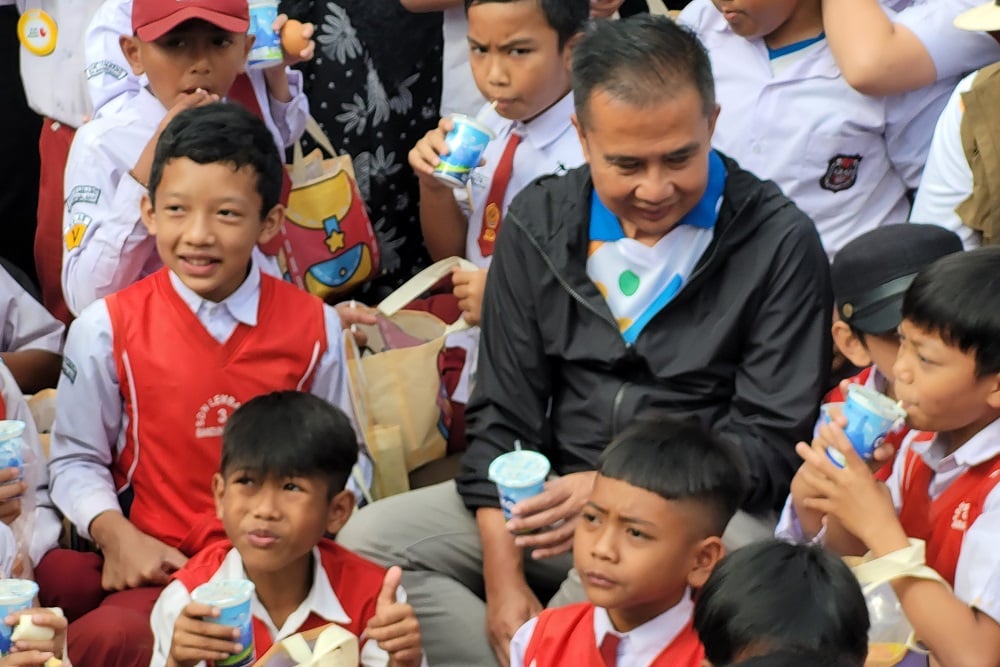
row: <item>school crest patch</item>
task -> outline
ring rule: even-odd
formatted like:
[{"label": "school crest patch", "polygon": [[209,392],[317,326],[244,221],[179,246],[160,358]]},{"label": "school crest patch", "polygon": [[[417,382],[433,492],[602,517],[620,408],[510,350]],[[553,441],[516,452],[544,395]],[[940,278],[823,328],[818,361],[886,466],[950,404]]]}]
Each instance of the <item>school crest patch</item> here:
[{"label": "school crest patch", "polygon": [[820,187],[832,192],[837,192],[849,189],[854,185],[857,179],[858,170],[862,155],[837,155],[829,160],[827,171],[820,180]]}]

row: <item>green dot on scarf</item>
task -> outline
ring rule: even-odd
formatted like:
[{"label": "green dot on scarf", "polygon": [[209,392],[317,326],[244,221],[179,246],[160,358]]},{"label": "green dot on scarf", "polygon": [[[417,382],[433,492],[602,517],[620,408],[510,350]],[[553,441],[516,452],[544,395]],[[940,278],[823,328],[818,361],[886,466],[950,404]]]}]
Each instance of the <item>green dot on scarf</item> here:
[{"label": "green dot on scarf", "polygon": [[618,281],[621,292],[626,296],[631,296],[635,294],[639,287],[640,283],[640,279],[635,273],[630,270],[626,270],[620,274]]}]

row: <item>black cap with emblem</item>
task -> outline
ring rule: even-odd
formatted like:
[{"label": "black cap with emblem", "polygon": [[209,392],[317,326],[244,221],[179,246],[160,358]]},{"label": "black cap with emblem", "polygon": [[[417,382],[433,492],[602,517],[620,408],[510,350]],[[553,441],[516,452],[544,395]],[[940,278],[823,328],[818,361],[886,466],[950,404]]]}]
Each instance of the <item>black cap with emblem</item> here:
[{"label": "black cap with emblem", "polygon": [[955,233],[934,224],[903,223],[879,227],[856,238],[843,247],[836,255],[831,268],[832,287],[840,318],[854,328],[865,333],[881,334],[893,331],[901,323],[901,309],[904,293],[918,272],[939,258],[963,250],[961,241]]}]

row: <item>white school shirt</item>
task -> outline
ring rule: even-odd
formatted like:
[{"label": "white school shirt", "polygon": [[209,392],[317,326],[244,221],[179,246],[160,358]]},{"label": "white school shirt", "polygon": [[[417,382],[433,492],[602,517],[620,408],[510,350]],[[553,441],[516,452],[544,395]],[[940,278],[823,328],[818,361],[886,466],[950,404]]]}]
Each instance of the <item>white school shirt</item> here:
[{"label": "white school shirt", "polygon": [[964,111],[961,95],[971,89],[978,72],[974,72],[959,82],[941,114],[936,125],[926,163],[910,216],[912,222],[930,222],[942,226],[958,234],[966,250],[981,246],[981,234],[963,223],[955,209],[973,193],[973,175],[962,144],[961,133],[961,124]]},{"label": "white school shirt", "polygon": [[[105,300],[101,299],[87,307],[71,325],[64,350],[64,367],[58,385],[56,419],[52,429],[50,467],[53,500],[86,539],[90,539],[88,529],[92,520],[105,510],[121,511],[110,469],[114,455],[124,447],[128,424],[115,365],[112,325]],[[206,301],[188,288],[171,272],[170,283],[213,338],[221,343],[227,340],[239,323],[256,327],[260,294],[261,272],[255,260],[248,277],[234,293],[219,303]],[[328,347],[316,366],[310,392],[338,407],[348,415],[356,432],[360,433],[349,395],[341,321],[333,307],[323,306]],[[364,480],[371,480],[371,464],[363,454],[359,459]]]},{"label": "white school shirt", "polygon": [[[251,601],[252,615],[263,622],[275,644],[296,633],[312,612],[328,621],[347,626],[351,621],[338,598],[322,565],[320,551],[314,547],[312,552],[314,566],[313,583],[306,597],[296,609],[290,614],[281,628],[276,627],[255,593]],[[164,588],[152,610],[150,620],[154,638],[154,648],[150,667],[162,667],[167,665],[175,622],[183,609],[191,600],[191,595],[181,581],[173,581]],[[218,570],[213,574],[209,581],[247,578],[239,552],[234,548],[229,551]],[[362,646],[360,667],[386,667],[389,663],[389,655],[373,640],[369,640]],[[406,592],[400,586],[396,591],[397,601],[406,602]],[[198,662],[198,667],[204,667],[205,662]],[[426,667],[426,657],[421,664]]]},{"label": "white school shirt", "polygon": [[515,152],[511,175],[501,207],[505,215],[513,198],[521,189],[540,176],[547,174],[561,174],[584,163],[583,154],[576,131],[571,122],[574,106],[572,93],[568,93],[551,107],[528,123],[510,120],[501,116],[488,104],[483,106],[476,119],[495,132],[496,138],[489,142],[483,156],[486,164],[473,170],[469,182],[468,190],[456,189],[456,198],[468,221],[466,258],[481,268],[487,268],[493,257],[483,258],[478,243],[483,215],[495,171],[511,134],[516,132],[523,137]]},{"label": "white school shirt", "polygon": [[938,81],[959,77],[970,71],[986,66],[1000,59],[1000,46],[988,33],[960,30],[953,25],[954,19],[964,11],[982,4],[982,0],[915,0],[894,5],[895,11],[886,11],[891,20],[910,29],[923,44],[934,62]]},{"label": "white school shirt", "polygon": [[[148,84],[146,76],[135,77],[121,50],[119,40],[121,35],[133,35],[131,20],[132,0],[108,0],[98,10],[86,32],[86,74],[95,114],[113,112],[126,100]],[[290,146],[302,136],[309,116],[308,101],[303,91],[301,73],[286,67],[292,99],[286,103],[277,102],[269,97],[262,70],[249,70],[248,74],[266,123],[280,149]]]},{"label": "white school shirt", "polygon": [[815,223],[829,257],[858,235],[884,224],[906,222],[909,209],[907,191],[916,187],[928,149],[932,128],[944,99],[939,101],[942,83],[900,97],[880,98],[859,94],[842,78],[825,38],[788,57],[793,61],[786,67],[774,67],[763,39],[746,39],[735,34],[710,0],[695,0],[684,9],[678,21],[693,28],[708,50],[715,76],[716,93],[721,109],[712,142],[714,147],[737,160],[741,166],[762,178],[773,180]]},{"label": "white school shirt", "polygon": [[0,344],[0,352],[17,352],[23,350],[42,350],[61,355],[65,327],[60,321],[56,319],[36,300],[4,269],[0,266]]},{"label": "white school shirt", "polygon": [[84,71],[85,67],[84,42],[86,26],[104,0],[17,0],[16,5],[21,13],[33,10],[43,11],[52,19],[57,27],[55,49],[52,53],[44,56],[36,55],[22,45],[20,52],[20,72],[29,106],[38,114],[73,128],[79,127],[92,112]]},{"label": "white school shirt", "polygon": [[[684,630],[691,620],[693,612],[693,603],[691,599],[691,590],[687,589],[678,604],[627,633],[622,633],[615,631],[605,608],[595,607],[593,621],[596,644],[599,648],[607,634],[615,634],[621,638],[616,654],[618,665],[649,665]],[[518,629],[511,641],[510,660],[510,667],[535,667],[534,660],[529,666],[524,663],[525,652],[533,634],[537,621],[537,617],[528,621]]]},{"label": "white school shirt", "polygon": [[[25,482],[35,483],[34,511],[21,514],[11,527],[20,537],[31,535],[26,541],[28,555],[33,564],[37,564],[46,553],[57,546],[62,524],[49,495],[49,474],[39,440],[37,428],[25,399],[6,365],[0,362],[0,395],[3,401],[7,419],[23,421],[26,426],[23,436],[24,443],[30,452],[25,454]],[[7,566],[7,543],[0,543],[0,562]]]},{"label": "white school shirt", "polygon": [[[63,265],[61,279],[64,296],[70,311],[77,315],[92,302],[126,287],[159,268],[162,264],[155,250],[155,243],[141,222],[140,203],[146,189],[129,174],[167,111],[149,89],[143,88],[121,100],[121,106],[110,114],[105,106],[95,119],[78,130],[71,146],[64,179]],[[255,252],[269,273],[279,274],[276,263]]]},{"label": "white school shirt", "polygon": [[475,83],[469,60],[469,49],[467,37],[468,23],[464,5],[443,10],[442,17],[443,50],[442,57],[442,88],[440,112],[443,117],[454,112],[474,117],[486,101]]},{"label": "white school shirt", "polygon": [[[1000,622],[1000,561],[996,556],[1000,547],[1000,486],[996,486],[986,497],[981,514],[966,532],[956,569],[954,591],[957,598]],[[1000,454],[1000,420],[996,420],[980,431],[952,454],[943,457],[945,444],[937,437],[929,441],[914,441],[921,432],[913,430],[904,440],[894,461],[892,472],[886,482],[897,512],[901,505],[901,485],[908,451],[912,449],[935,471],[930,483],[929,494],[932,500],[937,498],[959,477],[971,468]],[[789,497],[774,534],[779,538],[793,542],[804,542],[804,536]],[[822,541],[826,531],[822,531],[813,541]]]}]

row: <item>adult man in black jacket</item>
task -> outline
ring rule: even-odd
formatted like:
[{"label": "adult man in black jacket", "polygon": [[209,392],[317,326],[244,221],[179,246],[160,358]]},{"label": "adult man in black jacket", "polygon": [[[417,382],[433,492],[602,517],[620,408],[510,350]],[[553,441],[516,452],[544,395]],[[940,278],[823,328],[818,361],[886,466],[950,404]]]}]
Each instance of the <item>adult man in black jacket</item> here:
[{"label": "adult man in black jacket", "polygon": [[[478,376],[466,414],[470,442],[456,490],[450,483],[374,504],[344,531],[344,542],[371,557],[405,567],[404,582],[421,623],[431,664],[488,664],[488,656],[475,652],[476,626],[485,620],[489,642],[502,665],[508,660],[507,645],[516,628],[541,610],[538,594],[551,593],[568,571],[574,524],[593,484],[595,463],[603,447],[635,416],[648,411],[696,417],[739,444],[753,482],[743,516],[767,516],[783,502],[796,460],[793,443],[809,436],[829,365],[831,303],[827,260],[811,221],[770,183],[766,184],[709,148],[717,110],[708,58],[694,36],[663,18],[637,17],[621,22],[601,22],[576,47],[573,70],[578,129],[588,165],[561,177],[544,177],[521,191],[503,220],[484,299]],[[676,294],[651,315],[636,335],[596,284],[587,258],[594,252],[594,211],[606,211],[620,226],[619,235],[646,246],[687,243],[693,249]],[[559,477],[548,482],[543,493],[518,505],[515,519],[505,522],[486,468],[496,456],[513,449],[515,441],[546,453]]]}]

